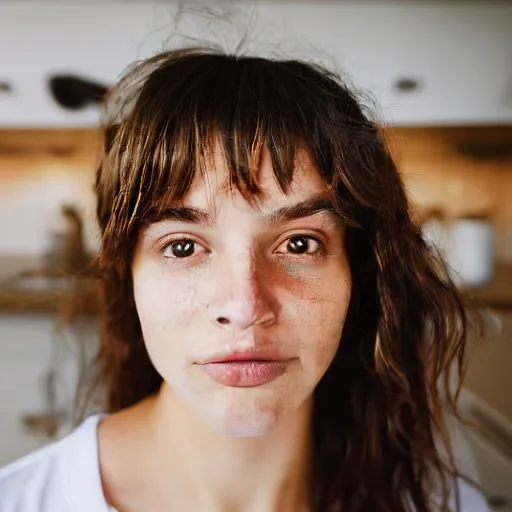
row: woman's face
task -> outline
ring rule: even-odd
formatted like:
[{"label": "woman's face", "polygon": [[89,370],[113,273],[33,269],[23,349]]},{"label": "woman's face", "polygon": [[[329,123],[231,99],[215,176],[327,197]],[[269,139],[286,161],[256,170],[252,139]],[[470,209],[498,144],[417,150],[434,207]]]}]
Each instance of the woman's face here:
[{"label": "woman's face", "polygon": [[259,177],[263,196],[252,206],[227,186],[227,170],[219,152],[203,177],[199,172],[187,197],[177,205],[169,205],[168,215],[144,229],[140,234],[132,269],[135,301],[147,350],[156,369],[175,395],[214,429],[227,434],[245,436],[266,434],[273,430],[284,416],[297,410],[312,398],[312,393],[332,361],[338,347],[350,298],[351,278],[344,243],[344,227],[335,214],[328,210],[327,189],[307,153],[298,153],[294,180],[287,194],[282,193],[274,178],[269,154],[264,152]]}]

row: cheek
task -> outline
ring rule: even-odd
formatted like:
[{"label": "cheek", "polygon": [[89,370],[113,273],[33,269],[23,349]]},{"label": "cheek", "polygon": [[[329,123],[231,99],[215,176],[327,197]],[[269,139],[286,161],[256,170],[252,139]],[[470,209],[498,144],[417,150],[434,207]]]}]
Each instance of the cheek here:
[{"label": "cheek", "polygon": [[191,325],[195,312],[202,308],[201,299],[203,292],[196,277],[191,273],[175,276],[171,280],[164,271],[149,265],[137,269],[133,276],[135,303],[146,341],[150,343],[154,336],[162,332],[175,334]]},{"label": "cheek", "polygon": [[339,327],[343,324],[351,294],[351,280],[349,271],[332,276],[310,276],[297,278],[293,276],[285,276],[278,285],[286,289],[289,299],[298,322],[303,325],[323,327],[330,326]]},{"label": "cheek", "polygon": [[173,275],[171,279],[164,270],[150,264],[139,267],[133,274],[133,283],[135,303],[140,322],[145,345],[150,359],[157,372],[176,390],[185,387],[186,375],[183,370],[184,364],[188,364],[192,354],[197,351],[196,345],[202,337],[197,334],[198,327],[197,316],[203,307],[201,303],[202,290],[199,284],[202,280],[191,274]]},{"label": "cheek", "polygon": [[335,278],[327,279],[315,278],[305,282],[295,283],[293,288],[294,296],[288,309],[288,323],[292,324],[303,355],[305,364],[314,365],[320,370],[328,367],[337,351],[344,325],[351,293],[351,281],[349,276],[342,276]]}]

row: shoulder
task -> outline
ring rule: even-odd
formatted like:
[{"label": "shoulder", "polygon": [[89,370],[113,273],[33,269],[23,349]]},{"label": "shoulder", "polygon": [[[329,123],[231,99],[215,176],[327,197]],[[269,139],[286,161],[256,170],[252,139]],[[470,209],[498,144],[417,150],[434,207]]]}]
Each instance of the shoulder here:
[{"label": "shoulder", "polygon": [[[471,485],[460,479],[458,483],[458,491],[460,503],[460,508],[462,512],[490,512],[490,510],[485,499],[479,491]],[[452,502],[452,504],[455,508],[456,499],[454,495]]]},{"label": "shoulder", "polygon": [[65,438],[61,440],[34,452],[0,469],[0,512],[21,512],[50,510],[49,505],[58,512],[64,509],[53,506],[58,496],[62,496],[59,487],[61,481],[62,465],[62,453],[66,442]]},{"label": "shoulder", "polygon": [[[0,469],[0,512],[70,512],[75,510],[69,500],[73,475],[80,471],[82,477],[82,472],[87,470],[87,460],[80,451],[87,450],[90,460],[94,460],[91,456],[91,449],[95,442],[90,435],[96,430],[91,427],[98,423],[98,417],[91,417],[71,433],[59,440],[32,453]],[[90,468],[90,472],[95,472],[94,468]]]}]

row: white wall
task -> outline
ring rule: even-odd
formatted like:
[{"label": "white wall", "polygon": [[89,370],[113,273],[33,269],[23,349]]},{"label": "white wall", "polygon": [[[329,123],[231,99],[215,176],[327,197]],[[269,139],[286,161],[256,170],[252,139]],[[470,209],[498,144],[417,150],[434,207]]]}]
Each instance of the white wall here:
[{"label": "white wall", "polygon": [[[56,336],[54,332],[55,319],[51,316],[8,315],[2,314],[0,318],[0,466],[14,460],[46,443],[49,439],[33,437],[22,425],[22,415],[29,413],[44,413],[47,409],[47,396],[45,390],[45,376],[52,367],[56,370],[58,376],[57,405],[71,412],[78,375],[77,359],[78,347],[71,335],[64,338]],[[87,344],[89,350],[95,346],[96,339],[94,323],[85,322],[81,325],[80,334],[83,343]],[[66,422],[61,428],[66,428]]]}]

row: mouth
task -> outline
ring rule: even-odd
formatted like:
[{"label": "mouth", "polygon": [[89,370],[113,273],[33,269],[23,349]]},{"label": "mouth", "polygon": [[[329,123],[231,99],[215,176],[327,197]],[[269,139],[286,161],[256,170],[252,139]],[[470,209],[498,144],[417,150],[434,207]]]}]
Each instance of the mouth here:
[{"label": "mouth", "polygon": [[215,356],[204,362],[199,364],[200,369],[216,382],[231,387],[253,387],[260,386],[274,380],[286,372],[289,361],[269,352],[264,353],[252,351],[250,352],[233,352],[226,354]]},{"label": "mouth", "polygon": [[207,363],[199,366],[210,378],[221,384],[232,387],[254,387],[262,385],[272,381],[283,374],[286,370],[287,364],[285,361],[265,361],[248,360],[244,361],[238,361]]}]

